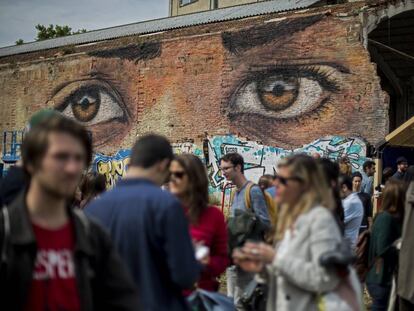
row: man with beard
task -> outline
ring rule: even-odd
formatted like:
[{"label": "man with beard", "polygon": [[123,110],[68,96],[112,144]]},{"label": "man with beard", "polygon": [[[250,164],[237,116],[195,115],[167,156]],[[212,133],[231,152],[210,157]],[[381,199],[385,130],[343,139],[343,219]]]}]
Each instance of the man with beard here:
[{"label": "man with beard", "polygon": [[109,309],[126,310],[138,310],[138,303],[136,291],[107,235],[100,226],[89,220],[79,211],[72,210],[67,203],[72,197],[84,171],[92,159],[92,146],[91,139],[84,127],[60,114],[55,114],[44,119],[27,133],[22,147],[23,167],[30,177],[28,189],[20,194],[10,205],[1,209],[0,218],[0,248],[1,252],[0,279],[0,288],[2,309],[11,311],[24,310],[38,311],[49,310],[83,310],[88,311]]}]

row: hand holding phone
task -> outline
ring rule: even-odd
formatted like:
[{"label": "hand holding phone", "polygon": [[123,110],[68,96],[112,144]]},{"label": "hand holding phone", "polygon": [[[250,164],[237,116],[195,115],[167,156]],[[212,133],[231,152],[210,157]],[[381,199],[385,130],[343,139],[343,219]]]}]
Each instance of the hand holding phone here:
[{"label": "hand holding phone", "polygon": [[203,242],[196,242],[194,246],[195,248],[195,254],[196,260],[197,260],[202,264],[207,266],[210,260],[209,254],[210,256],[210,251],[209,247],[205,246]]}]

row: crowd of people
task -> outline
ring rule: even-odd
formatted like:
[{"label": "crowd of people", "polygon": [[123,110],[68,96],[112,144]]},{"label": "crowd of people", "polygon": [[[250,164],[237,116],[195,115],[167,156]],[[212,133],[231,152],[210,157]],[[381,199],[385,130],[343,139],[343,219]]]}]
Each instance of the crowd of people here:
[{"label": "crowd of people", "polygon": [[[1,211],[0,216],[0,289],[2,310],[145,310],[204,310],[205,299],[194,303],[196,295],[208,295],[208,302],[219,310],[295,310],[364,310],[363,289],[367,290],[372,299],[372,310],[414,310],[414,271],[411,266],[414,258],[414,171],[405,158],[398,158],[396,174],[386,168],[382,185],[374,186],[375,162],[365,162],[361,173],[352,169],[351,162],[345,157],[336,162],[316,155],[295,154],[281,160],[277,165],[277,175],[263,175],[257,184],[247,179],[243,157],[236,153],[227,153],[219,161],[221,176],[234,185],[228,217],[210,202],[207,170],[203,162],[196,156],[189,154],[174,155],[169,141],[163,136],[151,134],[138,138],[132,148],[130,162],[126,175],[112,190],[105,191],[105,177],[88,171],[93,152],[92,138],[84,127],[58,113],[48,113],[37,118],[25,136],[21,151],[22,161],[10,170],[1,183],[0,194]],[[227,297],[219,293],[219,278],[226,273]],[[379,210],[373,211],[373,197],[380,201]]]}]

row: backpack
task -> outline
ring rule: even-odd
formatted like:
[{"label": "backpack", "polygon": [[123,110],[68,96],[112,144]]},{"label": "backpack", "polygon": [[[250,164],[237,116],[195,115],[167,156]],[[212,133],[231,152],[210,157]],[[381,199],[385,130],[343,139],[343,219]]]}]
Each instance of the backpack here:
[{"label": "backpack", "polygon": [[[269,226],[265,224],[256,216],[254,211],[251,207],[251,203],[250,196],[251,188],[255,185],[252,183],[248,183],[245,194],[245,200],[246,210],[236,209],[233,216],[229,218],[227,223],[228,233],[228,243],[230,254],[234,248],[239,247],[243,245],[246,240],[266,241],[266,236],[269,231]],[[269,195],[271,202],[274,199]],[[269,211],[269,206],[267,202],[266,202],[268,210]],[[276,207],[272,209],[276,212]],[[272,214],[269,212],[270,216]],[[273,212],[273,216],[275,213]]]}]

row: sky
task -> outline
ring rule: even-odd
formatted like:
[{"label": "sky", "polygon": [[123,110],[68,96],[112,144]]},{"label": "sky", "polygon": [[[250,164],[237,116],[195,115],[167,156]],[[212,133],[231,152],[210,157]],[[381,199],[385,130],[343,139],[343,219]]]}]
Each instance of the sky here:
[{"label": "sky", "polygon": [[159,18],[168,16],[169,0],[0,0],[0,47],[14,45],[16,40],[22,39],[26,42],[34,42],[37,32],[34,26],[38,24],[48,25],[50,24],[67,25],[71,27],[73,31],[84,28],[88,30],[93,30]]}]

